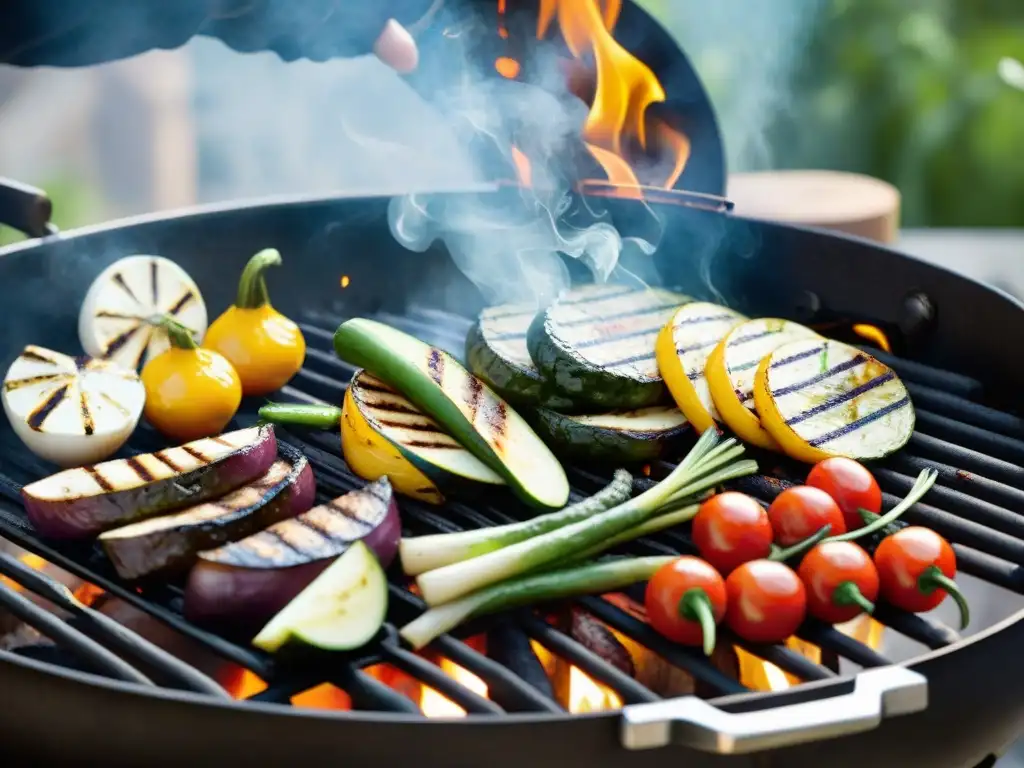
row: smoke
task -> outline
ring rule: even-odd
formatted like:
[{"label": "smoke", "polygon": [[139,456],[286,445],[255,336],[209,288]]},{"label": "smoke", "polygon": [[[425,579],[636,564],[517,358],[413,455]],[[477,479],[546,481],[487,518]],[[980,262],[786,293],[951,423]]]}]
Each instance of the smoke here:
[{"label": "smoke", "polygon": [[718,0],[713,3],[684,3],[673,0],[646,0],[645,4],[670,31],[690,58],[709,93],[719,118],[731,171],[756,171],[776,167],[785,147],[773,146],[769,139],[771,127],[778,118],[788,114],[793,106],[792,76],[803,62],[810,36],[820,15],[824,0],[774,0],[766,3],[747,0]]}]

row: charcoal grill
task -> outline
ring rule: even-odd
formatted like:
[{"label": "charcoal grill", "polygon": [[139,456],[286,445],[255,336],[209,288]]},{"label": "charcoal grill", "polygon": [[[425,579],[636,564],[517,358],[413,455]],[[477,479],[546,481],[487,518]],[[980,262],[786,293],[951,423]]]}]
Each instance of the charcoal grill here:
[{"label": "charcoal grill", "polygon": [[[614,602],[602,597],[583,598],[574,605],[693,676],[699,697],[665,701],[593,649],[529,611],[498,617],[437,640],[431,650],[478,676],[489,687],[486,699],[399,643],[395,629],[423,609],[417,598],[393,577],[388,623],[376,641],[358,653],[282,665],[233,638],[201,629],[182,619],[180,587],[159,582],[137,589],[120,581],[95,546],[41,540],[25,521],[20,486],[54,469],[30,456],[5,423],[0,431],[0,534],[157,619],[225,659],[255,672],[269,687],[245,701],[231,701],[209,677],[76,602],[12,558],[0,555],[0,572],[67,610],[66,622],[0,585],[0,605],[38,627],[70,654],[0,654],[5,707],[0,719],[5,755],[29,755],[33,763],[58,764],[70,755],[83,764],[162,765],[241,759],[258,764],[396,764],[401,760],[443,766],[574,764],[596,766],[723,765],[748,766],[985,766],[1024,729],[1023,677],[1013,656],[1024,639],[1024,611],[966,640],[930,616],[912,616],[881,607],[878,616],[889,628],[927,650],[903,665],[833,629],[809,621],[798,635],[824,649],[822,666],[784,647],[738,645],[806,682],[781,693],[753,693],[695,651],[670,645]],[[667,191],[644,202],[600,198],[622,233],[660,231],[661,244],[654,257],[631,253],[624,266],[697,296],[726,302],[749,315],[789,317],[851,339],[853,324],[870,323],[888,334],[896,355],[874,352],[904,378],[918,408],[918,430],[905,450],[874,468],[891,507],[925,465],[939,469],[939,484],[906,518],[933,527],[954,542],[961,570],[1005,590],[1024,595],[1024,423],[1011,406],[1024,378],[1017,351],[1024,345],[1024,307],[1001,292],[877,245],[825,232],[746,219],[708,198]],[[280,397],[301,402],[339,402],[352,370],[333,357],[329,340],[338,322],[349,316],[374,316],[460,355],[466,326],[484,300],[439,244],[415,254],[397,245],[387,226],[388,199],[381,197],[263,200],[132,219],[61,234],[52,231],[45,194],[8,184],[0,195],[0,219],[38,237],[0,251],[6,321],[0,328],[0,363],[6,367],[25,343],[74,350],[77,310],[90,279],[123,254],[154,253],[177,260],[197,279],[211,308],[226,306],[233,297],[232,275],[261,247],[278,247],[289,267],[273,275],[275,305],[301,321],[309,347],[306,364]],[[553,698],[526,640],[533,640],[619,694],[624,711],[570,716]],[[497,524],[524,517],[525,509],[502,497],[480,504],[451,503],[440,509],[401,500],[404,529],[420,534]],[[293,431],[279,436],[309,456],[324,498],[360,486],[340,457],[337,435]],[[388,663],[464,708],[467,719],[428,721],[410,699],[365,672],[377,662]],[[803,471],[778,457],[759,456],[765,473],[738,484],[766,502]],[[351,697],[352,712],[316,712],[287,706],[293,695],[327,681]],[[686,532],[674,531],[634,542],[625,551],[640,554],[692,551]],[[577,495],[594,492],[608,477],[581,466],[569,471]],[[143,427],[124,452],[152,451],[163,443]],[[481,633],[511,652],[486,656],[465,640]],[[484,185],[472,192],[496,206],[507,204],[508,188]],[[237,425],[253,423],[255,403],[246,403]],[[698,191],[715,193],[713,180]],[[654,465],[655,477],[671,467]]]}]

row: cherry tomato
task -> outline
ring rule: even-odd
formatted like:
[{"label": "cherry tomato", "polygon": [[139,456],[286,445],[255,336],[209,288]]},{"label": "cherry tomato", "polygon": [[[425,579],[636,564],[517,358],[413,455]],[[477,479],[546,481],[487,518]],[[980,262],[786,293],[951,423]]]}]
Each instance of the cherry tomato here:
[{"label": "cherry tomato", "polygon": [[869,555],[858,545],[852,542],[827,541],[818,545],[805,555],[798,572],[807,589],[808,612],[813,616],[830,624],[841,623],[852,619],[863,612],[872,613],[879,590],[879,575]]},{"label": "cherry tomato", "polygon": [[681,644],[704,647],[705,653],[710,656],[714,649],[716,625],[722,620],[726,612],[726,589],[722,577],[710,564],[696,557],[684,556],[660,568],[649,581],[645,593],[645,605],[648,621],[654,629],[667,638]]},{"label": "cherry tomato", "polygon": [[830,495],[842,511],[848,530],[854,530],[864,525],[864,520],[858,512],[859,507],[875,514],[880,514],[882,500],[880,488],[870,471],[855,460],[843,457],[833,457],[824,460],[815,465],[810,472],[807,479],[807,485],[821,489]]},{"label": "cherry tomato", "polygon": [[885,600],[898,608],[916,613],[932,610],[940,604],[949,593],[957,603],[961,613],[961,629],[969,624],[969,610],[966,600],[953,580],[956,574],[956,558],[953,549],[943,537],[931,530],[920,526],[910,526],[885,538],[877,548],[873,559],[880,579],[880,591]]},{"label": "cherry tomato", "polygon": [[766,512],[756,500],[749,496],[736,492],[724,492],[713,497],[701,505],[692,523],[692,538],[702,557],[722,574],[727,575],[742,563],[767,557],[770,553],[773,540],[773,530]]},{"label": "cherry tomato", "polygon": [[728,604],[726,623],[738,636],[750,642],[759,643],[775,643],[783,641],[794,633],[806,617],[806,588],[795,572],[783,563],[766,560],[756,560],[741,565],[732,572],[726,581]]},{"label": "cherry tomato", "polygon": [[847,530],[843,514],[836,502],[825,492],[818,488],[807,486],[795,486],[785,490],[776,497],[770,505],[767,513],[773,529],[776,543],[782,547],[788,547],[816,533],[826,524],[831,524],[831,536],[844,534]]}]

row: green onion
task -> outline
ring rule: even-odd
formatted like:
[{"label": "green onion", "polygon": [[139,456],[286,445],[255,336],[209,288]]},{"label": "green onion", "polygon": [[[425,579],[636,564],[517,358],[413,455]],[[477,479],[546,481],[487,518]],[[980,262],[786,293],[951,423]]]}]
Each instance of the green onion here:
[{"label": "green onion", "polygon": [[643,557],[608,561],[537,574],[527,575],[492,585],[456,600],[429,610],[400,630],[400,636],[415,649],[421,649],[446,632],[451,630],[470,618],[544,601],[611,592],[649,579],[659,568],[674,561],[676,557]]},{"label": "green onion", "polygon": [[416,576],[425,572],[486,554],[596,515],[621,504],[629,498],[632,492],[632,475],[620,468],[615,473],[610,484],[594,495],[562,510],[518,523],[463,532],[404,538],[400,541],[399,556],[404,571],[407,575]]},{"label": "green onion", "polygon": [[266,422],[288,426],[295,426],[316,429],[333,429],[339,426],[341,415],[341,409],[335,406],[310,404],[268,403],[260,408],[258,412],[260,418]]},{"label": "green onion", "polygon": [[[459,598],[492,584],[543,568],[551,563],[566,562],[580,552],[585,552],[650,519],[667,504],[686,495],[693,495],[737,475],[734,467],[721,465],[725,455],[733,455],[732,446],[740,447],[732,438],[718,445],[719,438],[715,430],[707,430],[687,456],[668,477],[642,494],[608,511],[468,560],[452,564],[421,574],[417,580],[421,594],[429,605],[436,606]],[[756,470],[755,462],[740,462],[744,474]]]},{"label": "green onion", "polygon": [[843,534],[829,537],[823,541],[851,541],[876,532],[885,528],[896,520],[919,500],[936,482],[938,475],[937,471],[929,468],[921,471],[908,495],[887,513],[877,517],[872,523]]}]

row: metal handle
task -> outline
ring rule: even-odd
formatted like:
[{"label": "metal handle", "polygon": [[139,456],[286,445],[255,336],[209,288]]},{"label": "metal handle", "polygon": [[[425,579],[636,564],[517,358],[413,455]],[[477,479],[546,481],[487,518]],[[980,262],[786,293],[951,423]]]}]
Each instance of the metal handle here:
[{"label": "metal handle", "polygon": [[726,712],[693,695],[661,702],[628,706],[622,710],[621,740],[624,747],[631,750],[650,749],[675,744],[717,754],[738,754],[789,746],[870,730],[878,726],[884,718],[913,713],[926,709],[928,701],[927,680],[920,674],[900,666],[890,666],[862,672],[855,677],[853,690],[846,694],[751,712],[734,714]]},{"label": "metal handle", "polygon": [[14,228],[31,237],[41,237],[58,232],[57,228],[49,222],[53,208],[52,203],[44,191],[13,180],[0,177],[0,223]]}]

